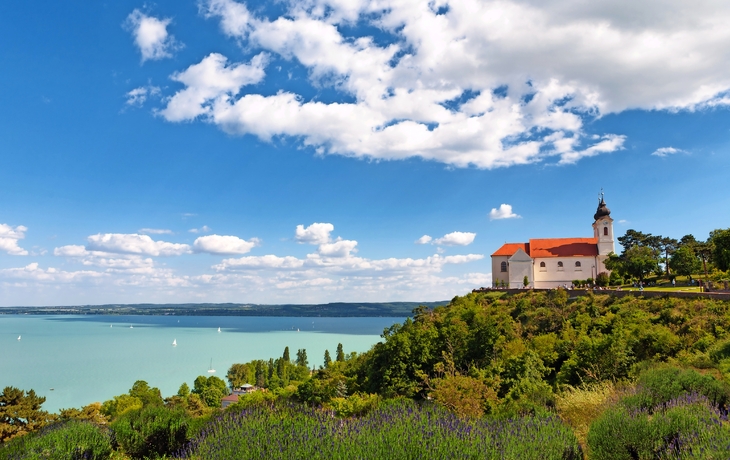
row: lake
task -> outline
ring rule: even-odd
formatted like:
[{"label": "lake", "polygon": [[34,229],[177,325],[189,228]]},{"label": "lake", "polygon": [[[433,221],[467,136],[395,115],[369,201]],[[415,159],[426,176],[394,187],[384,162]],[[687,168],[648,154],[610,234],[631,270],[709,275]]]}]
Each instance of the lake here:
[{"label": "lake", "polygon": [[[281,356],[285,347],[289,346],[292,358],[300,348],[306,349],[310,366],[322,366],[325,349],[334,357],[338,342],[342,344],[346,353],[366,351],[380,340],[383,329],[395,323],[402,323],[406,318],[354,318],[188,316],[16,315],[0,315],[0,388],[12,386],[27,390],[34,389],[38,395],[48,398],[41,408],[56,413],[60,408],[80,407],[96,401],[101,402],[128,391],[136,380],[144,380],[161,390],[164,397],[174,395],[184,381],[192,388],[194,379],[200,375],[215,375],[223,379],[232,364]],[[217,372],[208,374],[211,367]]]}]

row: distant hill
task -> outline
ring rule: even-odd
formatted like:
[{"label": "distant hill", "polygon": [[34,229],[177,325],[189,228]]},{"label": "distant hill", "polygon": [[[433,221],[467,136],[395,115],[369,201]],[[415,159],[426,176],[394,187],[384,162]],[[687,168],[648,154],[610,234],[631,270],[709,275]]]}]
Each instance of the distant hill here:
[{"label": "distant hill", "polygon": [[304,317],[400,317],[411,316],[411,311],[419,306],[433,307],[447,305],[450,301],[439,301],[437,302],[398,302],[376,303],[349,303],[343,302],[323,304],[285,304],[275,305],[226,303],[218,304],[207,303],[203,304],[188,303],[184,304],[126,304],[67,306],[23,307],[0,307],[0,314],[66,314],[89,315],[169,315],[192,316],[281,316]]}]

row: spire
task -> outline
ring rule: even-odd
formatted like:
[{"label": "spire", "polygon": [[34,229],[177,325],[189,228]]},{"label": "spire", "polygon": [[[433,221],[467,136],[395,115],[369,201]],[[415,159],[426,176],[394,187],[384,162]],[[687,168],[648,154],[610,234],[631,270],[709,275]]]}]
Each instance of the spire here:
[{"label": "spire", "polygon": [[599,202],[597,210],[594,215],[594,219],[596,221],[602,217],[610,216],[610,209],[606,205],[604,198],[604,193],[602,187],[599,196]]}]

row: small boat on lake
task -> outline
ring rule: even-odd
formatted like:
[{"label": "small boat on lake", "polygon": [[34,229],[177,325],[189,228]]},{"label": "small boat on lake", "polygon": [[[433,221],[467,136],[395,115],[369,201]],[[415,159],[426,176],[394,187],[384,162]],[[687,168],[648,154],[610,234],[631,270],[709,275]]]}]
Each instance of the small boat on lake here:
[{"label": "small boat on lake", "polygon": [[177,346],[177,343],[175,338],[172,343],[173,348],[174,347]]},{"label": "small boat on lake", "polygon": [[216,332],[221,333],[221,329],[222,328],[218,327],[218,331]]},{"label": "small boat on lake", "polygon": [[21,339],[21,335],[19,335],[17,339],[19,342]]},{"label": "small boat on lake", "polygon": [[214,373],[216,372],[215,369],[212,368],[212,357],[211,359],[210,366],[208,372],[209,373]]}]

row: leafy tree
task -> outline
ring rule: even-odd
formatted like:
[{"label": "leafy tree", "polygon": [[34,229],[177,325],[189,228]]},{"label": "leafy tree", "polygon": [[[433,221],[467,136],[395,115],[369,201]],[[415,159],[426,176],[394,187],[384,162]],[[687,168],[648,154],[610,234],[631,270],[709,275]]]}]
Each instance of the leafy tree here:
[{"label": "leafy tree", "polygon": [[133,385],[129,392],[130,396],[138,398],[142,403],[144,407],[151,406],[161,406],[164,402],[159,389],[155,387],[150,387],[146,381],[138,380]]},{"label": "leafy tree", "polygon": [[39,429],[54,420],[55,417],[40,409],[41,405],[45,402],[46,398],[37,396],[33,390],[26,391],[13,387],[7,386],[0,395],[0,443],[4,442],[14,437],[22,435]]},{"label": "leafy tree", "polygon": [[664,261],[667,275],[671,274],[670,263],[670,254],[673,254],[677,249],[680,243],[675,239],[667,237],[660,237],[658,242],[658,246],[659,252],[664,254]]},{"label": "leafy tree", "polygon": [[523,286],[526,288],[529,284],[529,280],[527,276],[524,276],[523,281]]},{"label": "leafy tree", "polygon": [[680,246],[672,256],[671,261],[673,267],[676,274],[683,276],[689,276],[699,271],[701,267],[700,259],[697,256],[692,248],[688,246]]},{"label": "leafy tree", "polygon": [[89,421],[99,425],[103,425],[107,424],[109,420],[101,411],[101,403],[97,402],[87,405],[80,409],[72,408],[61,410],[59,415],[62,420],[76,420]]},{"label": "leafy tree", "polygon": [[186,398],[188,397],[190,393],[190,389],[188,385],[184,382],[180,387],[176,395],[182,398]]},{"label": "leafy tree", "polygon": [[298,349],[297,354],[296,362],[297,366],[306,367],[308,367],[308,360],[307,356],[306,349]]},{"label": "leafy tree", "polygon": [[344,362],[345,360],[345,355],[343,349],[342,343],[338,343],[336,353],[336,361],[339,362]]},{"label": "leafy tree", "polygon": [[719,270],[726,271],[730,269],[730,228],[726,229],[721,229],[713,230],[710,234],[710,240],[713,247],[712,252],[713,261]]},{"label": "leafy tree", "polygon": [[205,402],[208,407],[219,407],[221,404],[221,400],[227,392],[226,384],[223,380],[215,376],[206,377],[204,376],[198,376],[194,382],[194,388],[192,392],[197,395]]},{"label": "leafy tree", "polygon": [[255,373],[255,366],[251,366],[249,363],[243,364],[234,363],[227,372],[226,377],[231,387],[239,387],[245,383],[254,384],[256,376]]},{"label": "leafy tree", "polygon": [[325,350],[324,359],[324,367],[327,368],[329,367],[332,362],[332,360],[330,354],[328,350]]},{"label": "leafy tree", "polygon": [[143,402],[137,397],[131,396],[128,394],[123,394],[113,397],[112,400],[105,401],[102,405],[101,412],[108,417],[112,419],[128,411],[143,408]]},{"label": "leafy tree", "polygon": [[596,279],[596,283],[598,286],[605,287],[609,285],[609,277],[608,273],[604,272],[600,272],[597,276]]},{"label": "leafy tree", "polygon": [[290,347],[286,346],[283,354],[282,359],[288,362],[288,361],[292,360],[290,358],[290,353],[289,348]]}]

